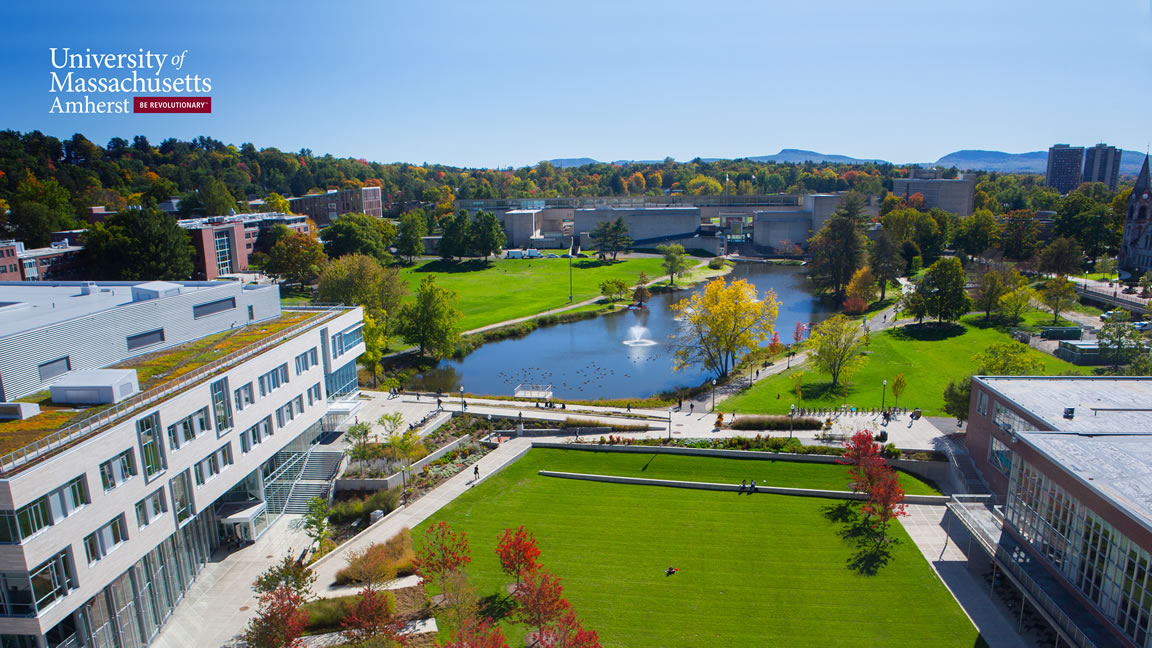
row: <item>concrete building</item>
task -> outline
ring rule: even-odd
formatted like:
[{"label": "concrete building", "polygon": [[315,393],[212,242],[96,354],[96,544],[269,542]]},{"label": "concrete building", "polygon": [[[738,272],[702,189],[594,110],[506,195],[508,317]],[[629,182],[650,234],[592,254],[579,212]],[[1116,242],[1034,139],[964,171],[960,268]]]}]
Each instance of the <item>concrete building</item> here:
[{"label": "concrete building", "polygon": [[1071,147],[1066,144],[1057,144],[1049,149],[1047,162],[1046,179],[1046,185],[1056,189],[1063,195],[1077,188],[1081,183],[1081,177],[1084,154],[1084,147]]},{"label": "concrete building", "polygon": [[1152,181],[1150,177],[1149,160],[1147,155],[1129,198],[1125,219],[1120,252],[1118,258],[1120,266],[1138,276],[1152,269],[1152,201]]},{"label": "concrete building", "polygon": [[1117,188],[1122,151],[1113,146],[1109,146],[1101,143],[1085,150],[1082,182],[1096,182],[1105,183],[1113,192]]},{"label": "concrete building", "polygon": [[971,174],[961,174],[955,179],[943,179],[937,170],[912,169],[908,178],[893,179],[893,193],[902,197],[907,197],[917,193],[923,194],[926,207],[939,209],[962,216],[969,216],[973,210],[976,176]]},{"label": "concrete building", "polygon": [[[746,243],[765,253],[775,250],[786,236],[789,244],[804,246],[808,238],[839,205],[840,195],[834,194],[805,196],[779,194],[775,195],[671,196],[631,196],[580,198],[457,200],[457,207],[474,213],[481,210],[495,213],[503,224],[509,248],[557,248],[567,246],[572,234],[582,236],[582,247],[588,247],[586,236],[600,221],[624,218],[637,247],[651,247],[659,244],[680,243],[687,249],[703,250],[712,254],[725,254],[733,244]],[[878,207],[873,199],[866,208],[873,217],[878,213]]]},{"label": "concrete building", "polygon": [[962,508],[955,509],[992,556],[995,572],[1002,571],[1059,632],[1062,644],[1152,647],[1152,555],[1152,416],[1152,377],[974,377],[966,440],[970,456],[992,492],[996,506],[977,516]]},{"label": "concrete building", "polygon": [[0,240],[0,282],[9,281],[51,281],[80,279],[84,269],[81,263],[82,246],[72,244],[66,238],[58,241],[54,240],[48,248],[25,249],[23,243],[12,240]]},{"label": "concrete building", "polygon": [[[20,648],[71,647],[115,648],[148,646],[209,559],[226,538],[255,539],[306,491],[298,481],[315,463],[332,461],[315,444],[358,408],[355,357],[364,351],[360,309],[280,311],[276,287],[245,288],[233,283],[150,283],[0,285],[4,308],[22,309],[27,316],[0,318],[0,370],[7,399],[48,386],[54,400],[42,402],[43,411],[1,404],[0,412],[26,420],[0,421],[0,436],[7,444],[0,468],[0,646]],[[230,331],[233,335],[212,339],[213,348],[228,352],[211,362],[166,350],[182,341]],[[137,392],[137,370],[177,360],[183,374],[173,379],[141,373]],[[104,403],[85,412],[74,409],[77,403]],[[121,359],[146,352],[145,359]]]},{"label": "concrete building", "polygon": [[382,191],[380,187],[362,187],[340,191],[332,190],[325,193],[289,198],[292,213],[307,215],[320,227],[326,227],[341,214],[350,213],[364,213],[381,219],[383,214]]},{"label": "concrete building", "polygon": [[188,231],[195,251],[193,278],[200,280],[213,280],[230,274],[248,271],[248,258],[254,251],[267,251],[269,246],[262,238],[275,226],[281,224],[296,232],[309,233],[307,217],[299,214],[258,213],[230,216],[179,220],[178,224]]}]

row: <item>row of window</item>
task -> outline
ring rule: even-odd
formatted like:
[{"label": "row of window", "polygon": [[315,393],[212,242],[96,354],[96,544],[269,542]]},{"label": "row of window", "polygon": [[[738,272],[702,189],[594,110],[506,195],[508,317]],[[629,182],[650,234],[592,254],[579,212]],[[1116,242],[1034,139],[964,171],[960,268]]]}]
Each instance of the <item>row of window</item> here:
[{"label": "row of window", "polygon": [[362,325],[356,325],[346,330],[336,334],[331,337],[331,354],[333,358],[337,358],[363,341]]},{"label": "row of window", "polygon": [[38,534],[69,516],[90,502],[85,478],[81,475],[54,491],[15,511],[0,511],[0,543],[10,544],[19,543]]},{"label": "row of window", "polygon": [[319,364],[317,347],[314,347],[309,350],[295,357],[295,367],[297,376],[301,375],[309,369]]},{"label": "row of window", "polygon": [[259,388],[260,397],[262,398],[289,382],[289,377],[287,364],[283,364],[269,372],[258,377],[257,381]]}]

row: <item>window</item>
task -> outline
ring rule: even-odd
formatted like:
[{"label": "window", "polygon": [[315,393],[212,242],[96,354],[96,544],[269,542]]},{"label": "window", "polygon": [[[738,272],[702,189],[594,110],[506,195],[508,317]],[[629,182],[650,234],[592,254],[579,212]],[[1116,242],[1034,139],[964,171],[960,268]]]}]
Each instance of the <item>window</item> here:
[{"label": "window", "polygon": [[195,482],[197,486],[202,486],[221,472],[228,466],[232,464],[231,444],[229,443],[219,448],[212,454],[194,466]]},{"label": "window", "polygon": [[262,442],[264,438],[272,435],[272,422],[271,417],[267,417],[260,422],[244,431],[240,436],[242,453],[246,453]]},{"label": "window", "polygon": [[977,404],[977,410],[980,415],[987,415],[988,401],[988,396],[987,392],[980,391],[978,395]]},{"label": "window", "polygon": [[217,271],[218,275],[226,275],[232,273],[231,250],[231,241],[226,230],[216,230],[214,233],[214,239],[216,251]]},{"label": "window", "polygon": [[292,402],[295,415],[302,415],[304,412],[304,401],[303,396],[297,396]]},{"label": "window", "polygon": [[72,576],[68,554],[67,550],[60,552],[31,571],[28,575],[35,603],[36,610],[43,611],[67,594],[73,587]]},{"label": "window", "polygon": [[167,507],[162,488],[156,490],[135,505],[136,516],[139,528],[143,528],[147,526],[167,512]]},{"label": "window", "polygon": [[356,362],[353,360],[345,365],[326,375],[325,380],[326,381],[325,390],[329,398],[353,393],[358,389],[356,367]]},{"label": "window", "polygon": [[314,347],[306,352],[296,356],[295,361],[296,375],[300,375],[312,367],[318,365],[318,350]]},{"label": "window", "polygon": [[1008,475],[1011,468],[1012,458],[1014,453],[1009,447],[996,438],[992,436],[989,459],[990,463],[1004,475]]},{"label": "window", "polygon": [[186,470],[170,480],[169,488],[173,511],[178,524],[182,524],[191,519],[194,514],[194,504],[192,498],[191,487],[188,476],[188,472]]},{"label": "window", "polygon": [[39,375],[41,381],[46,381],[63,374],[71,370],[69,356],[68,356],[46,363],[39,365]]},{"label": "window", "polygon": [[86,558],[90,565],[97,562],[119,546],[128,539],[123,514],[115,518],[95,532],[84,538],[84,543]]},{"label": "window", "polygon": [[193,313],[194,319],[197,319],[236,308],[235,298],[229,296],[229,298],[218,300],[193,306]]},{"label": "window", "polygon": [[287,364],[283,364],[273,370],[259,377],[257,381],[259,386],[260,397],[264,397],[288,382],[289,378]]},{"label": "window", "polygon": [[143,470],[145,477],[149,480],[166,469],[166,460],[161,442],[158,436],[158,414],[153,414],[137,421],[138,436],[140,444]]},{"label": "window", "polygon": [[164,328],[154,330],[126,337],[127,350],[132,350],[160,343],[165,341],[165,337]]},{"label": "window", "polygon": [[112,490],[136,474],[132,450],[128,449],[100,465],[101,481],[105,492]]},{"label": "window", "polygon": [[199,411],[167,427],[170,448],[174,451],[196,438],[210,427],[208,410],[205,406]]},{"label": "window", "polygon": [[50,493],[14,511],[0,512],[0,543],[15,544],[32,537],[61,521],[90,502],[85,479],[81,476],[74,479]]},{"label": "window", "polygon": [[234,390],[234,397],[236,410],[241,411],[254,402],[253,388],[251,381]]},{"label": "window", "polygon": [[307,392],[309,408],[316,403],[322,401],[322,395],[320,383],[317,383],[309,388]]},{"label": "window", "polygon": [[362,325],[358,325],[332,336],[332,357],[336,358],[346,352],[357,344],[361,343],[363,339],[362,329]]},{"label": "window", "polygon": [[211,386],[211,396],[216,425],[216,429],[218,436],[224,434],[232,428],[232,415],[231,404],[228,398],[228,386],[227,377],[223,379],[213,382]]}]

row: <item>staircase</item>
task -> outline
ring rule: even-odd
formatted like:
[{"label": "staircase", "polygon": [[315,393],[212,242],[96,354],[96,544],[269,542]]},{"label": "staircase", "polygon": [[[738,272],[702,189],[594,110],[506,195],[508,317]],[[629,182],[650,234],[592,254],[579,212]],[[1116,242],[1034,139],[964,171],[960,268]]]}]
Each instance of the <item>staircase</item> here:
[{"label": "staircase", "polygon": [[291,494],[285,506],[284,512],[290,514],[304,514],[308,512],[309,503],[313,498],[320,497],[327,503],[332,481],[344,456],[343,452],[313,450],[308,457],[299,479],[292,489]]},{"label": "staircase", "polygon": [[963,478],[966,493],[986,493],[987,489],[979,473],[976,468],[966,447],[948,440],[946,444],[947,454]]}]

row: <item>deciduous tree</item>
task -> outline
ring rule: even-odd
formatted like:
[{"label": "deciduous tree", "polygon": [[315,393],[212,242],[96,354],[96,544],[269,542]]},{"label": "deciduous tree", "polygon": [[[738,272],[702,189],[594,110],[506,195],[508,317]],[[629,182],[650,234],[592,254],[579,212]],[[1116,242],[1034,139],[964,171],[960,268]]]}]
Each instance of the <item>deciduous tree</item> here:
[{"label": "deciduous tree", "polygon": [[1058,322],[1059,314],[1068,309],[1076,297],[1074,285],[1064,277],[1057,277],[1046,281],[1041,293],[1041,298],[1046,307],[1053,313],[1053,326]]},{"label": "deciduous tree", "polygon": [[670,283],[674,285],[676,276],[686,271],[690,268],[689,262],[685,255],[684,247],[680,244],[672,244],[670,245],[661,245],[657,246],[657,250],[663,255],[662,266],[666,274],[670,275]]},{"label": "deciduous tree", "polygon": [[963,378],[950,380],[943,393],[944,405],[944,411],[955,418],[961,423],[967,420],[971,396],[971,375]]},{"label": "deciduous tree", "polygon": [[874,243],[870,252],[870,266],[880,286],[880,301],[884,300],[888,283],[896,283],[905,267],[905,262],[896,243],[888,232],[882,231]]},{"label": "deciduous tree", "polygon": [[415,570],[424,583],[433,582],[443,593],[450,575],[471,562],[469,545],[465,532],[455,532],[446,521],[442,520],[426,528],[422,545],[417,551],[413,562]]},{"label": "deciduous tree", "polygon": [[923,295],[927,306],[928,314],[936,317],[938,321],[955,321],[971,309],[971,300],[965,292],[965,274],[959,259],[953,257],[940,259],[929,267],[916,291]]},{"label": "deciduous tree", "polygon": [[308,624],[308,613],[303,607],[303,601],[301,597],[286,586],[281,586],[261,596],[257,616],[250,621],[243,634],[244,642],[252,648],[300,648],[304,646],[302,635]]},{"label": "deciduous tree", "polygon": [[435,275],[429,275],[422,280],[413,301],[401,307],[397,327],[399,333],[407,342],[418,345],[421,355],[429,354],[437,358],[444,357],[452,352],[459,337],[458,321],[462,318],[462,314],[455,306],[457,297],[454,291],[438,287],[435,283]]},{"label": "deciduous tree", "polygon": [[443,644],[437,644],[444,648],[508,648],[503,631],[488,617],[478,619],[474,616],[466,619],[462,625],[452,631],[449,641]]},{"label": "deciduous tree", "polygon": [[675,370],[682,370],[694,364],[701,364],[721,376],[726,376],[735,365],[736,360],[756,348],[772,333],[779,306],[775,293],[770,289],[758,299],[755,287],[741,279],[728,284],[721,278],[708,283],[703,290],[673,305],[675,316],[683,322],[675,338]]},{"label": "deciduous tree", "polygon": [[416,257],[424,254],[425,249],[423,241],[423,237],[427,235],[427,226],[423,210],[412,210],[401,215],[395,243],[398,254],[406,258],[409,263],[413,262]]},{"label": "deciduous tree", "polygon": [[985,272],[978,282],[974,303],[975,309],[985,311],[985,321],[990,321],[993,313],[999,311],[1001,307],[1001,298],[1018,285],[1018,276],[1013,272],[1006,270],[993,269]]},{"label": "deciduous tree", "polygon": [[1017,324],[1024,313],[1032,309],[1033,302],[1039,299],[1035,290],[1028,286],[1022,284],[1001,296],[1000,301],[1000,307],[1003,313],[1008,317],[1012,324]]},{"label": "deciduous tree", "polygon": [[847,287],[847,293],[850,298],[856,298],[862,300],[866,303],[870,303],[876,299],[877,286],[876,285],[876,279],[869,266],[864,266],[856,271],[853,275]]},{"label": "deciduous tree", "polygon": [[91,273],[88,278],[102,280],[153,280],[184,281],[192,276],[194,251],[187,232],[177,224],[175,217],[153,208],[124,210],[114,215],[107,222],[93,224],[83,237],[84,246],[83,258]]},{"label": "deciduous tree", "polygon": [[862,507],[862,511],[874,519],[879,528],[881,542],[886,541],[886,533],[889,522],[895,518],[907,515],[904,499],[905,493],[899,484],[897,472],[886,467],[876,473],[868,491],[869,498]]},{"label": "deciduous tree", "polygon": [[325,253],[332,258],[337,258],[345,255],[358,253],[373,257],[382,264],[388,264],[393,261],[388,249],[395,239],[397,234],[395,226],[388,221],[365,214],[349,213],[341,215],[319,234],[324,242]]},{"label": "deciduous tree", "polygon": [[880,448],[869,431],[865,430],[856,433],[847,441],[843,444],[845,451],[841,458],[836,461],[849,466],[850,483],[853,491],[869,493],[876,479],[877,473],[886,467],[886,463],[880,452]]},{"label": "deciduous tree", "polygon": [[978,209],[971,215],[961,220],[954,241],[957,250],[970,256],[976,256],[992,248],[999,239],[999,225],[991,211],[984,209]]},{"label": "deciduous tree", "polygon": [[601,648],[597,632],[584,628],[582,622],[577,616],[574,610],[569,609],[553,624],[545,628],[539,643],[550,648]]},{"label": "deciduous tree", "polygon": [[645,273],[641,270],[632,297],[635,302],[642,305],[650,299],[651,293],[647,286],[648,282],[648,279]]},{"label": "deciduous tree", "polygon": [[1043,369],[1043,364],[1038,355],[1031,351],[1027,345],[1014,341],[993,343],[974,356],[980,373],[988,375],[1008,376],[1029,375],[1035,375]]},{"label": "deciduous tree", "polygon": [[1127,311],[1122,310],[1115,313],[1101,328],[1097,335],[1099,343],[1105,359],[1117,367],[1123,364],[1128,364],[1144,351],[1145,340],[1143,336],[1130,321]]},{"label": "deciduous tree", "polygon": [[571,607],[569,603],[563,596],[563,589],[559,578],[541,567],[524,574],[523,581],[511,595],[517,606],[512,614],[515,620],[535,629],[535,637],[531,645],[540,645],[546,628],[560,619]]},{"label": "deciduous tree", "polygon": [[292,232],[282,238],[271,248],[265,270],[269,274],[292,283],[303,285],[312,281],[319,275],[327,259],[321,244],[309,234],[298,232]]},{"label": "deciduous tree", "polygon": [[540,551],[532,533],[528,531],[522,525],[516,529],[505,529],[504,533],[497,545],[496,552],[504,572],[509,575],[515,577],[518,585],[524,573],[538,567],[537,559],[540,555]]},{"label": "deciduous tree", "polygon": [[317,576],[309,566],[291,556],[291,550],[282,559],[260,574],[252,586],[254,591],[259,595],[271,594],[281,587],[285,587],[303,602],[312,598],[312,588],[316,581]]},{"label": "deciduous tree", "polygon": [[600,284],[601,294],[612,301],[623,299],[629,288],[628,283],[622,279],[608,279]]},{"label": "deciduous tree", "polygon": [[906,389],[907,383],[904,373],[898,373],[892,379],[890,387],[894,397],[894,406],[898,406],[898,401]]},{"label": "deciduous tree", "polygon": [[314,497],[308,501],[308,510],[303,519],[303,528],[306,534],[316,546],[321,546],[324,540],[330,537],[331,533],[328,523],[328,518],[330,511],[326,500],[321,497]]},{"label": "deciduous tree", "polygon": [[471,248],[473,253],[487,260],[488,256],[494,254],[499,255],[506,240],[504,232],[494,213],[480,210],[469,226],[469,238],[471,242]]},{"label": "deciduous tree", "polygon": [[1051,273],[1060,276],[1074,275],[1079,272],[1083,256],[1080,246],[1075,240],[1063,237],[1057,237],[1040,252],[1039,259],[1039,269],[1043,272]]},{"label": "deciduous tree", "polygon": [[860,327],[852,320],[842,315],[835,315],[819,325],[811,332],[808,342],[811,349],[809,357],[815,367],[831,375],[833,389],[861,363],[864,343]]},{"label": "deciduous tree", "polygon": [[404,643],[401,633],[405,625],[403,621],[394,615],[395,609],[394,595],[390,592],[380,591],[370,587],[364,587],[341,619],[342,636],[346,641],[358,645],[362,642],[371,642],[372,648],[401,645]]},{"label": "deciduous tree", "polygon": [[918,289],[914,291],[904,292],[898,305],[899,310],[916,320],[918,324],[922,322],[924,317],[928,315],[928,303],[924,296]]}]

